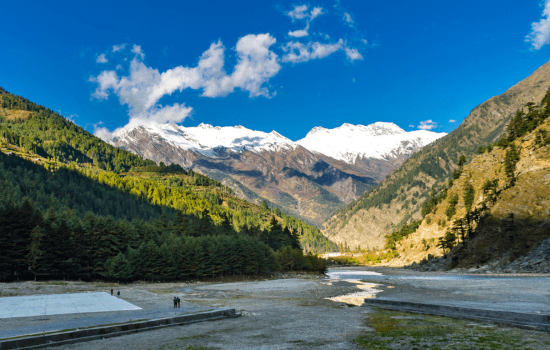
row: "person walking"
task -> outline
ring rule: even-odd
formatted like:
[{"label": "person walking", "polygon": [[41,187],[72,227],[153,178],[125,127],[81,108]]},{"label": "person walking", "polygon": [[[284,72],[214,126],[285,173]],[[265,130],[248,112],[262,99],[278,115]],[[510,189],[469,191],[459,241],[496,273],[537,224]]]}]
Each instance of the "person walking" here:
[{"label": "person walking", "polygon": [[175,309],[177,306],[177,299],[175,296],[173,300],[174,306]]},{"label": "person walking", "polygon": [[181,298],[177,297],[177,308],[180,308],[180,299]]}]

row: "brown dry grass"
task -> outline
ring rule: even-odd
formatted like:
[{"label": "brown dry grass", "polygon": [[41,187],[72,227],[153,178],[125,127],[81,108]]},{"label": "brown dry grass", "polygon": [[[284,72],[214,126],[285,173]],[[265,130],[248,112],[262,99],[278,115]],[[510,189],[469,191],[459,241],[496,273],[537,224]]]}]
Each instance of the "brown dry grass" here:
[{"label": "brown dry grass", "polygon": [[20,119],[27,119],[31,113],[32,112],[21,110],[17,110],[3,109],[2,111],[1,109],[2,115],[4,115],[7,119],[11,120]]}]

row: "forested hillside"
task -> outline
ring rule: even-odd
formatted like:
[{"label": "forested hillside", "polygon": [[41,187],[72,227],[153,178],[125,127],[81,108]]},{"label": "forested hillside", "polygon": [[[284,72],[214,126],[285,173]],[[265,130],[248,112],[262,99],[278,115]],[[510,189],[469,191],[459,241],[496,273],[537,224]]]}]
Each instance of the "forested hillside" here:
[{"label": "forested hillside", "polygon": [[475,108],[459,127],[451,133],[429,145],[414,155],[399,168],[391,173],[383,182],[340,211],[324,224],[324,234],[333,241],[355,247],[383,248],[385,244],[385,236],[391,232],[421,218],[422,205],[431,198],[431,193],[440,191],[459,166],[458,159],[464,155],[466,164],[475,155],[479,147],[484,147],[496,140],[504,133],[505,127],[518,108],[525,107],[529,103],[537,103],[541,101],[550,85],[550,64],[546,63],[529,77],[511,88],[501,95],[494,97]]},{"label": "forested hillside", "polygon": [[[299,268],[324,269],[323,264],[312,256],[302,256],[300,242],[308,251],[324,251],[333,247],[315,228],[282,213],[240,200],[218,182],[200,174],[185,170],[177,165],[159,165],[107,144],[58,114],[22,98],[0,90],[0,240],[0,264],[3,278],[36,276],[41,278],[62,277],[135,279],[144,277],[183,278],[229,274],[256,273],[280,268],[293,269]],[[185,257],[182,252],[194,251],[193,255]],[[246,259],[237,254],[246,254]],[[116,267],[121,264],[128,268]]]}]

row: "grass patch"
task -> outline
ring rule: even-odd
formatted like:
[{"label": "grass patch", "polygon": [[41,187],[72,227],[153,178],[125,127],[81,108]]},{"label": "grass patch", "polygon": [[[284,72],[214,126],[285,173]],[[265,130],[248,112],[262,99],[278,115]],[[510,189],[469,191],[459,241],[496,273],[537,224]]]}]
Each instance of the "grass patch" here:
[{"label": "grass patch", "polygon": [[155,349],[157,350],[182,350],[180,349],[189,350],[215,350],[215,348],[204,347],[200,346],[190,345],[185,348],[183,348],[177,345],[164,345]]},{"label": "grass patch", "polygon": [[168,289],[158,289],[156,290],[149,290],[149,292],[159,295],[172,294],[178,294],[178,293],[172,290]]},{"label": "grass patch", "polygon": [[62,286],[68,285],[68,283],[67,282],[57,281],[49,281],[51,282],[46,282],[45,285],[49,285]]},{"label": "grass patch", "polygon": [[199,334],[201,335],[196,335],[184,337],[182,337],[176,338],[179,340],[186,340],[197,339],[201,339],[209,337],[209,335]]},{"label": "grass patch", "polygon": [[367,322],[368,326],[374,329],[374,333],[370,332],[355,339],[357,344],[366,349],[547,349],[550,341],[550,335],[545,332],[502,327],[489,327],[485,324],[445,317],[424,315],[416,318],[414,314],[378,309],[370,315]]}]

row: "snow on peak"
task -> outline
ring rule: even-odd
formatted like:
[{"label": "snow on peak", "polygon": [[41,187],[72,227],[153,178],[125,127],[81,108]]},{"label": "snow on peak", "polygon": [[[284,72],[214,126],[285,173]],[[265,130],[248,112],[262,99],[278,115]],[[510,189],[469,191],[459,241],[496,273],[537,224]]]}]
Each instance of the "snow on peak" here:
[{"label": "snow on peak", "polygon": [[312,135],[319,132],[323,132],[324,130],[328,130],[323,127],[317,126],[313,128],[307,133],[306,137],[310,135]]},{"label": "snow on peak", "polygon": [[422,147],[447,134],[445,133],[438,133],[421,130],[420,131],[406,132],[394,123],[378,122],[365,126],[345,123],[339,127],[332,129],[327,129],[320,127],[315,127],[302,139],[296,143],[313,152],[322,154],[352,164],[359,158],[367,158],[386,159],[401,154],[406,154],[410,155]]},{"label": "snow on peak", "polygon": [[[338,130],[339,133],[345,133],[347,132],[352,133],[356,133],[369,134],[373,136],[395,134],[401,134],[406,132],[395,124],[387,122],[375,122],[377,123],[370,124],[366,126],[360,124],[356,125],[345,123],[340,126],[332,130]],[[323,129],[325,130],[329,130],[331,129]]]},{"label": "snow on peak", "polygon": [[156,135],[175,146],[183,149],[196,151],[206,156],[212,157],[216,157],[220,148],[224,148],[237,152],[245,150],[258,152],[263,151],[271,151],[288,150],[293,149],[297,146],[294,142],[274,131],[267,133],[248,129],[242,126],[228,127],[215,127],[209,124],[200,123],[197,127],[185,127],[172,124],[155,124],[141,125],[127,128],[117,131],[114,135],[113,141],[119,141],[132,143],[134,141],[132,135],[134,130],[145,132],[151,135]]},{"label": "snow on peak", "polygon": [[177,147],[187,150],[192,150],[210,157],[217,157],[221,148],[236,152],[249,151],[257,152],[293,150],[299,145],[313,152],[322,154],[352,164],[359,158],[389,159],[399,155],[409,155],[446,134],[422,130],[406,132],[394,123],[377,122],[369,125],[356,125],[345,123],[333,129],[328,129],[321,127],[315,127],[301,140],[294,142],[280,134],[274,130],[268,133],[248,129],[242,126],[226,127],[213,126],[209,124],[202,123],[195,127],[184,127],[171,123],[163,124],[129,125],[113,133],[110,142],[136,143],[136,134],[145,133],[159,137]]}]

